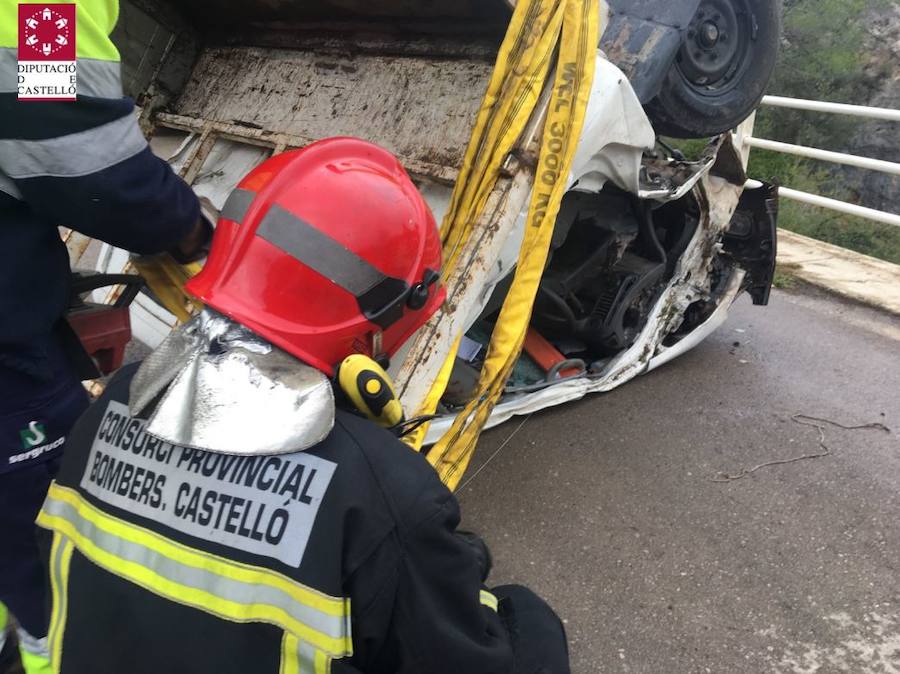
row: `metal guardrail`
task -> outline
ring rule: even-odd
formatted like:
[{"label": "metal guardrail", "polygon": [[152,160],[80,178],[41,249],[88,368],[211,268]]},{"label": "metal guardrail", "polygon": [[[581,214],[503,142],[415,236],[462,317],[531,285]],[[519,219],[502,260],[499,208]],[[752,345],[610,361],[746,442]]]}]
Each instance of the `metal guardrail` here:
[{"label": "metal guardrail", "polygon": [[[860,169],[880,172],[900,177],[900,163],[881,160],[758,138],[753,135],[755,114],[735,131],[736,143],[741,149],[746,163],[753,148],[854,167]],[[847,115],[865,119],[900,122],[900,110],[824,102],[775,96],[765,96],[762,101],[762,105],[803,111]],[[785,198],[842,213],[900,227],[900,215],[865,207],[847,202],[781,186],[779,194]],[[750,180],[747,187],[758,186],[758,181]]]}]

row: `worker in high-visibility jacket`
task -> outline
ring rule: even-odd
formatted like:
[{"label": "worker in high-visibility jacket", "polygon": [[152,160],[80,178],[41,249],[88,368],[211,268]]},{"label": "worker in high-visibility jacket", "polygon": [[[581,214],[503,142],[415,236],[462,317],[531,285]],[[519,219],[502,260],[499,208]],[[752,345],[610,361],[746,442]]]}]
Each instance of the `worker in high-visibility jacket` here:
[{"label": "worker in high-visibility jacket", "polygon": [[48,554],[54,597],[49,644],[55,671],[70,674],[126,672],[130,674],[269,674],[290,673],[441,674],[566,673],[568,661],[563,625],[547,605],[524,587],[485,588],[489,556],[476,537],[458,534],[459,506],[427,461],[382,426],[401,420],[392,386],[381,366],[443,303],[440,238],[432,214],[395,156],[360,139],[327,139],[263,162],[238,185],[223,208],[206,267],[185,288],[208,306],[200,315],[177,330],[141,364],[124,367],[74,428],[60,474],[52,486],[37,522],[53,534]]},{"label": "worker in high-visibility jacket", "polygon": [[[0,2],[0,600],[16,618],[25,668],[29,673],[47,670],[45,635],[47,627],[43,571],[35,541],[34,521],[58,464],[69,430],[89,402],[64,344],[78,348],[62,319],[69,302],[69,259],[57,227],[64,226],[138,253],[176,252],[185,260],[195,256],[209,233],[201,218],[198,200],[167,164],[152,155],[136,121],[132,100],[123,97],[118,51],[108,37],[119,14],[117,0],[76,0],[75,30],[77,54],[77,101],[20,101],[17,60],[29,61],[28,54],[18,54],[19,34],[28,20],[36,35],[47,36],[44,23],[51,6],[24,7],[21,27],[17,1]],[[13,638],[7,639],[5,607],[0,610],[0,660],[9,659]]]}]

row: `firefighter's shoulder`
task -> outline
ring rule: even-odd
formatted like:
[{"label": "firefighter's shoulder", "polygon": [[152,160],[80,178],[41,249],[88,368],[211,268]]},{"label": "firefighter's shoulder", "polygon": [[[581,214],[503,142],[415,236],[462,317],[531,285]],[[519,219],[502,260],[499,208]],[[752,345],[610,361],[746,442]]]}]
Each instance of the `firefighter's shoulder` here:
[{"label": "firefighter's shoulder", "polygon": [[338,438],[347,451],[344,460],[360,461],[359,468],[367,472],[386,501],[393,516],[408,526],[413,526],[445,505],[453,497],[448,489],[442,484],[433,468],[422,453],[414,451],[390,432],[358,416],[338,410],[332,438]]}]

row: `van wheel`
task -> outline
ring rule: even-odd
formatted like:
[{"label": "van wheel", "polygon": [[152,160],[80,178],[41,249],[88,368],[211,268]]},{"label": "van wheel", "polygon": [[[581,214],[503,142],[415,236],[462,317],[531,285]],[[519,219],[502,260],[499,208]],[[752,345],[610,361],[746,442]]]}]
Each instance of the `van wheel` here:
[{"label": "van wheel", "polygon": [[658,134],[682,138],[694,138],[714,136],[736,127],[757,108],[768,84],[775,66],[781,34],[782,0],[702,0],[685,35],[684,42],[656,97],[645,106]]}]

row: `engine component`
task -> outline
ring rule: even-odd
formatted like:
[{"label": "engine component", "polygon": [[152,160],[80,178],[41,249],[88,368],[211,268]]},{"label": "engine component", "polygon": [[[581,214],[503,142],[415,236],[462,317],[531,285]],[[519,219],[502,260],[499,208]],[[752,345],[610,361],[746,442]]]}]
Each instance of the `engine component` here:
[{"label": "engine component", "polygon": [[654,262],[627,252],[613,270],[588,317],[579,322],[579,335],[599,354],[612,354],[629,347],[637,336],[644,322],[654,294],[653,290],[664,275],[665,263]]},{"label": "engine component", "polygon": [[[651,204],[609,189],[598,195],[571,195],[562,214],[567,218],[568,237],[557,250],[541,285],[534,315],[534,324],[551,338],[575,337],[586,344],[592,358],[616,353],[631,345],[641,329],[667,269],[668,254],[659,238]],[[675,247],[680,246],[687,227],[665,232],[674,235]]]}]

